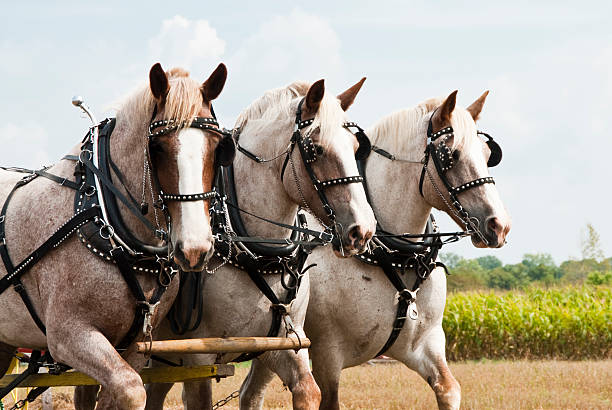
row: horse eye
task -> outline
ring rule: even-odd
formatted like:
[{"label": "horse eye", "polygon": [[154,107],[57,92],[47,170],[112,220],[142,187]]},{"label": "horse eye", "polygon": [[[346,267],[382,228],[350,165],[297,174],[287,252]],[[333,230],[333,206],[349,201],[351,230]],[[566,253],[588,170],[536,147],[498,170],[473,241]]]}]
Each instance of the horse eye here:
[{"label": "horse eye", "polygon": [[153,153],[163,153],[164,151],[164,147],[160,140],[158,139],[151,139],[149,146],[150,152]]},{"label": "horse eye", "polygon": [[322,146],[317,144],[318,145],[315,145],[316,154],[320,156],[321,155],[323,155],[324,151],[324,150]]},{"label": "horse eye", "polygon": [[459,150],[455,150],[454,152],[453,150],[452,157],[455,162],[457,162],[459,160],[460,156],[460,152]]}]

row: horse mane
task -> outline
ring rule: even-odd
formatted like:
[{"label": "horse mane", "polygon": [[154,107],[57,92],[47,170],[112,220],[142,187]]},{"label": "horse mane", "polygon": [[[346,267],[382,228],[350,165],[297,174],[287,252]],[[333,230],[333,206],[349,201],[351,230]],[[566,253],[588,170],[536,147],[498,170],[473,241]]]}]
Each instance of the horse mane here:
[{"label": "horse mane", "polygon": [[[297,81],[285,87],[269,90],[243,110],[236,120],[235,127],[243,129],[248,124],[250,133],[257,135],[269,135],[271,124],[276,122],[289,121],[293,124],[294,118],[292,111],[294,107],[293,100],[306,95],[312,83]],[[345,120],[345,115],[336,96],[330,94],[326,91],[312,125],[308,128],[311,132],[319,126],[321,139],[318,143],[324,147],[330,144],[337,129]]]},{"label": "horse mane", "polygon": [[[399,156],[413,151],[415,147],[420,149],[424,147],[429,114],[444,102],[445,97],[434,97],[426,100],[411,108],[396,111],[384,117],[367,130],[367,134],[372,140],[374,144]],[[451,125],[455,131],[455,136],[453,143],[453,149],[466,144],[465,136],[473,133],[457,132],[463,130],[471,131],[474,127],[474,122],[468,112],[464,108],[456,106],[451,117]]]},{"label": "horse mane", "polygon": [[[164,109],[166,118],[171,118],[181,121],[186,121],[185,126],[189,125],[190,121],[197,115],[202,106],[202,101],[201,84],[189,77],[189,72],[181,68],[174,68],[166,72],[170,87],[166,100]],[[141,86],[134,92],[125,97],[118,105],[117,112],[117,116],[139,127],[144,126],[148,127],[151,117],[152,111],[156,101],[148,84]]]}]

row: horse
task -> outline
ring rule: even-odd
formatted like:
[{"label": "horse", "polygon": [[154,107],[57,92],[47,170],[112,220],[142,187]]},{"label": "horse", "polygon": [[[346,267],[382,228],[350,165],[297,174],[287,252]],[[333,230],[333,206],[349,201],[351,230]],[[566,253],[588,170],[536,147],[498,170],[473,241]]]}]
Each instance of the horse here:
[{"label": "horse", "polygon": [[[299,207],[309,210],[319,221],[330,226],[328,204],[335,213],[341,240],[332,246],[337,257],[348,257],[364,250],[375,229],[375,220],[359,178],[351,179],[357,172],[354,156],[359,143],[346,128],[345,111],[349,108],[363,83],[364,79],[336,97],[325,91],[323,79],[314,83],[296,82],[286,87],[268,91],[241,113],[235,125],[239,131],[238,150],[244,155],[237,155],[233,165],[236,194],[230,196],[244,211],[244,231],[253,236],[264,238],[288,238],[286,226],[294,221]],[[203,313],[199,327],[180,335],[184,338],[216,337],[248,335],[287,335],[286,326],[272,325],[275,315],[270,301],[244,270],[228,263],[211,274],[205,274],[201,283],[203,306]],[[258,358],[280,377],[292,393],[293,407],[297,409],[318,408],[320,393],[310,371],[307,349],[297,351],[278,351],[261,354]],[[309,275],[302,271],[298,289],[294,289],[293,301],[282,298],[293,332],[301,338],[305,337],[302,327],[309,296]],[[185,383],[184,403],[188,409],[210,406],[210,383]],[[208,364],[237,360],[238,354],[192,355],[183,358],[185,365]],[[147,409],[161,409],[165,396],[172,385],[148,385]],[[282,274],[273,274],[279,266],[272,264],[262,277],[276,295],[288,294]],[[305,144],[299,151],[286,148],[293,130],[295,137],[304,138]],[[157,339],[177,338],[166,321],[159,330]],[[323,188],[315,189],[310,168]],[[281,222],[284,226],[268,223],[260,218]],[[325,189],[326,201],[321,200],[319,189]],[[241,408],[250,406],[241,399]],[[224,252],[215,257],[221,261]]]},{"label": "horse", "polygon": [[[429,278],[418,281],[418,294],[412,284],[418,280],[415,270],[405,266],[397,274],[407,286],[402,292],[390,281],[380,264],[364,263],[370,255],[338,261],[321,247],[314,251],[307,262],[315,264],[310,277],[310,296],[304,330],[313,343],[310,349],[314,377],[322,392],[321,409],[340,409],[338,393],[340,376],[342,369],[362,364],[382,353],[399,361],[418,373],[434,389],[439,409],[458,409],[462,391],[446,363],[444,334],[442,323],[446,297],[446,282],[445,269],[430,261]],[[475,125],[487,96],[487,91],[466,109],[456,106],[456,91],[444,99],[435,98],[424,101],[413,108],[391,113],[366,131],[374,141],[373,151],[364,162],[369,199],[378,221],[379,232],[424,232],[432,207],[446,212],[462,227],[472,229],[471,240],[476,247],[497,248],[503,246],[512,223],[491,180],[487,165],[494,166],[501,158],[501,149],[489,138],[486,144],[479,136]],[[240,393],[257,408],[261,408],[265,386],[273,376],[266,364],[255,360]],[[473,223],[471,227],[466,222],[465,215],[453,206],[455,198]],[[399,310],[401,301],[407,295],[408,309]],[[448,187],[463,187],[467,184],[469,188],[451,193]],[[423,158],[423,147],[432,147],[424,157],[430,156],[429,162]],[[427,166],[433,161],[436,165],[432,171]]]},{"label": "horse", "polygon": [[[185,70],[176,68],[165,72],[158,62],[150,70],[148,84],[128,95],[117,110],[116,118],[92,127],[84,140],[53,166],[35,171],[18,169],[0,170],[0,200],[4,203],[1,219],[3,273],[13,272],[1,279],[3,284],[10,279],[15,289],[0,293],[0,373],[5,374],[17,347],[45,350],[50,354],[47,358],[84,373],[102,383],[99,408],[145,409],[146,393],[139,375],[114,348],[121,342],[128,347],[157,325],[166,314],[176,295],[179,280],[173,280],[176,265],[186,271],[201,270],[212,254],[214,245],[208,212],[216,160],[227,164],[233,157],[233,144],[222,135],[211,115],[211,103],[222,91],[227,75],[227,68],[221,63],[203,84],[194,81]],[[13,270],[11,259],[21,263]],[[140,293],[139,307],[135,302],[136,293]],[[141,203],[134,199],[142,192]],[[148,210],[151,201],[154,211]]]}]

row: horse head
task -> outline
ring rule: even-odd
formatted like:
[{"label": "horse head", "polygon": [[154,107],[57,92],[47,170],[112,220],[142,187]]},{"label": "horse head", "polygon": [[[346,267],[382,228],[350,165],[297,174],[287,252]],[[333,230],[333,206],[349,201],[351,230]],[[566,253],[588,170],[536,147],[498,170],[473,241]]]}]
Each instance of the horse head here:
[{"label": "horse head", "polygon": [[233,160],[235,150],[232,139],[221,132],[213,115],[211,103],[222,92],[227,76],[226,66],[221,63],[204,83],[200,84],[188,77],[188,73],[180,69],[174,69],[166,73],[158,63],[150,69],[150,89],[155,101],[155,105],[151,122],[147,155],[153,184],[152,191],[157,190],[158,199],[155,206],[165,212],[170,246],[174,261],[185,271],[200,271],[211,255],[214,242],[209,217],[209,202],[214,196],[212,188],[216,164],[227,165]]},{"label": "horse head", "polygon": [[355,156],[359,143],[354,135],[345,128],[346,120],[345,111],[351,106],[365,79],[364,78],[337,97],[328,95],[325,91],[324,80],[319,80],[308,87],[303,97],[296,99],[291,106],[296,119],[293,139],[298,148],[291,151],[281,171],[281,177],[287,194],[304,209],[314,214],[319,221],[333,230],[338,239],[333,246],[337,255],[346,257],[364,251],[375,230],[375,219],[371,208],[367,201],[361,178],[358,173]]},{"label": "horse head", "polygon": [[501,148],[488,134],[478,131],[475,124],[483,107],[488,91],[466,109],[456,106],[456,90],[433,109],[427,121],[427,141],[425,163],[420,181],[420,190],[426,201],[433,206],[446,212],[461,226],[471,231],[471,238],[475,247],[499,248],[505,244],[506,237],[511,227],[511,220],[501,200],[493,179],[489,174],[489,168],[498,164],[501,160]]}]

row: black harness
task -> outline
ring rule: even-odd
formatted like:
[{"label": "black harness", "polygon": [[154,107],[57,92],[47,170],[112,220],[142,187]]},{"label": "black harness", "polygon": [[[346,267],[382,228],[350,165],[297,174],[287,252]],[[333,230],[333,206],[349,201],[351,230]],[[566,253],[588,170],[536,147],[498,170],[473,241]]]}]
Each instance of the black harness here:
[{"label": "black harness", "polygon": [[[398,292],[398,304],[392,330],[386,342],[375,357],[384,354],[396,341],[408,317],[415,320],[419,317],[415,301],[420,286],[437,266],[442,266],[448,274],[445,265],[436,261],[439,251],[445,243],[457,241],[462,237],[469,235],[470,231],[446,233],[439,232],[432,214],[430,216],[424,234],[392,234],[386,231],[378,223],[376,234],[373,240],[375,245],[373,249],[356,256],[361,262],[380,267]],[[461,206],[456,195],[470,188],[487,183],[494,183],[492,177],[480,178],[454,188],[443,174],[453,166],[452,152],[444,142],[452,135],[452,128],[448,127],[435,133],[432,132],[431,118],[428,127],[428,140],[425,151],[425,158],[421,161],[423,168],[419,184],[419,189],[422,196],[422,186],[429,158],[433,159],[437,172],[447,188],[457,210],[462,209],[463,221],[470,221],[469,216]],[[357,163],[360,174],[364,179],[364,186],[369,203],[372,204],[365,177],[366,161],[371,151],[394,161],[399,159],[385,150],[371,145],[364,131],[357,127],[359,131],[355,134],[360,142],[360,147],[370,147],[357,156]],[[487,144],[491,152],[487,165],[491,167],[498,165],[502,157],[501,148],[490,135],[479,131],[478,135],[484,135],[487,139]],[[416,278],[412,287],[408,287],[403,278],[408,269],[414,269]],[[433,141],[442,136],[443,140],[437,148]],[[409,239],[423,239],[417,243]],[[444,236],[451,237],[443,241]],[[466,228],[471,226],[466,222]],[[418,161],[403,160],[409,162]]]},{"label": "black harness", "polygon": [[[302,109],[304,98],[299,103],[296,111],[295,128],[286,151],[282,154],[273,158],[272,160],[278,158],[284,154],[285,156],[281,171],[281,181],[284,181],[284,175],[288,165],[291,164],[292,172],[302,200],[302,207],[314,215],[307,203],[300,187],[292,158],[293,151],[297,145],[301,155],[302,161],[329,220],[331,227],[319,220],[323,227],[327,227],[327,232],[338,234],[338,228],[335,213],[325,193],[325,189],[335,185],[338,185],[363,182],[363,177],[360,175],[337,178],[321,181],[316,175],[312,167],[313,164],[321,153],[322,148],[314,143],[309,134],[304,134],[300,131],[309,126],[314,122],[314,118],[302,120]],[[238,144],[238,150],[254,161],[259,163],[268,162],[268,161],[254,154]],[[345,128],[350,127],[352,123],[344,123]]]},{"label": "black harness", "polygon": [[[233,166],[219,167],[215,186],[223,200],[216,202],[212,212],[212,221],[213,231],[217,239],[215,247],[215,259],[220,262],[210,273],[215,271],[226,263],[247,272],[251,280],[271,303],[272,321],[267,336],[277,336],[284,322],[286,333],[295,332],[290,317],[292,303],[296,298],[303,275],[314,265],[305,266],[306,259],[314,246],[325,245],[332,241],[335,230],[335,213],[324,192],[326,188],[334,185],[364,182],[361,175],[338,178],[322,181],[317,178],[312,165],[318,158],[320,146],[315,145],[310,135],[303,135],[301,131],[313,123],[313,119],[301,120],[303,100],[298,104],[295,123],[295,128],[286,151],[270,160],[264,159],[254,154],[237,143],[237,149],[250,159],[258,163],[264,163],[285,156],[281,172],[281,181],[289,163],[299,191],[301,191],[292,159],[292,153],[297,145],[304,165],[332,226],[323,232],[314,231],[307,228],[304,216],[299,213],[295,225],[287,225],[257,216],[238,207],[235,186]],[[179,306],[178,298],[173,307],[170,316],[171,325],[174,332],[180,334],[193,330],[199,325],[201,318],[201,297],[184,287],[184,294],[189,312],[183,312]],[[246,213],[256,218],[292,230],[292,237],[285,239],[273,239],[250,237],[242,221],[241,213]],[[286,291],[285,297],[277,296],[264,277],[269,274],[281,274],[281,284]],[[251,360],[261,353],[244,353],[233,361]],[[345,128],[357,126],[353,123],[345,123]],[[303,205],[308,210],[308,206],[302,195]],[[192,321],[192,313],[196,314],[195,322]],[[283,246],[269,246],[265,244],[285,245]],[[191,282],[199,284],[199,279]],[[309,236],[315,239],[306,240]],[[236,141],[240,137],[237,132]],[[369,144],[366,136],[365,141]]]},{"label": "black harness", "polygon": [[[91,129],[84,139],[80,154],[76,156],[68,155],[64,159],[76,161],[75,175],[77,180],[73,181],[48,173],[45,169],[33,171],[23,169],[7,168],[27,174],[14,187],[5,201],[0,214],[0,252],[7,274],[0,281],[0,294],[12,285],[20,295],[33,319],[42,332],[47,333],[44,324],[36,312],[21,281],[21,276],[53,249],[57,247],[76,232],[83,243],[95,254],[105,260],[116,264],[137,302],[136,315],[128,333],[118,345],[119,349],[127,347],[142,329],[145,334],[151,332],[151,318],[161,297],[178,271],[169,256],[167,243],[161,247],[144,244],[134,237],[125,226],[118,209],[118,200],[161,240],[167,242],[170,225],[170,216],[165,205],[165,201],[203,200],[215,198],[215,191],[185,195],[177,194],[165,194],[159,190],[159,183],[149,155],[147,157],[151,180],[158,190],[159,194],[154,206],[163,212],[168,232],[144,218],[148,208],[140,206],[126,188],[129,198],[122,194],[112,181],[111,168],[121,184],[125,187],[125,179],[110,157],[110,137],[115,125],[115,119],[108,119]],[[75,214],[47,240],[16,266],[12,262],[7,247],[5,232],[6,212],[15,191],[38,177],[42,176],[76,191],[74,203]],[[157,275],[159,285],[151,299],[147,300],[136,276],[139,272]],[[217,125],[215,119],[197,118],[187,126],[217,132],[227,137],[222,131],[211,125]],[[152,139],[186,125],[182,124],[177,126],[171,126],[148,136],[147,153]],[[92,160],[95,142],[99,156],[100,167],[96,167]],[[151,123],[151,131],[173,121],[173,120]],[[108,217],[104,219],[100,199],[104,202]],[[96,177],[102,191],[97,193]],[[94,138],[95,133],[99,131],[99,138]]]},{"label": "black harness", "polygon": [[[460,193],[484,184],[495,183],[494,179],[490,176],[478,178],[462,184],[458,186],[453,186],[446,176],[446,172],[454,166],[453,153],[451,149],[446,143],[448,139],[453,137],[453,130],[450,126],[433,133],[432,119],[435,111],[430,118],[428,123],[427,136],[427,142],[421,175],[419,181],[419,192],[423,197],[423,184],[426,173],[438,194],[446,204],[450,211],[453,211],[456,215],[463,223],[466,228],[477,234],[486,245],[488,242],[478,227],[478,220],[470,215],[460,202],[458,196]],[[502,152],[501,148],[493,139],[490,135],[483,132],[478,131],[478,135],[484,135],[487,139],[486,143],[491,152],[490,156],[487,163],[487,167],[493,167],[499,164],[502,158]],[[435,183],[428,167],[429,160],[431,157],[439,177],[443,183],[449,195],[451,204],[449,205]],[[436,146],[435,142],[439,137],[441,142]]]}]

